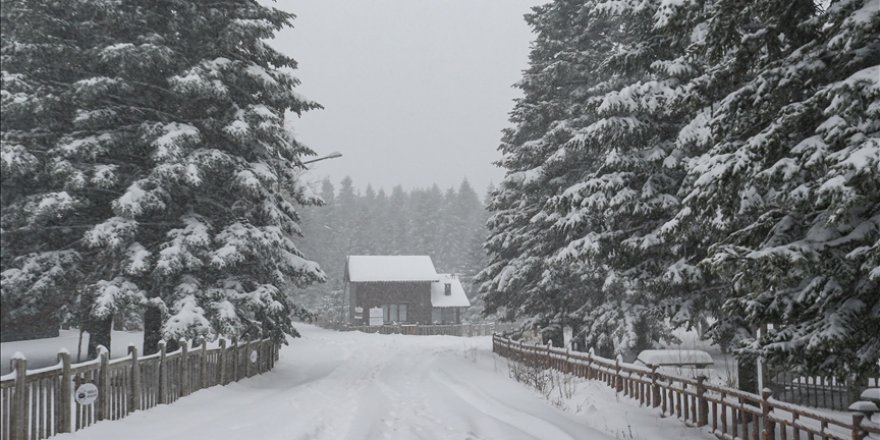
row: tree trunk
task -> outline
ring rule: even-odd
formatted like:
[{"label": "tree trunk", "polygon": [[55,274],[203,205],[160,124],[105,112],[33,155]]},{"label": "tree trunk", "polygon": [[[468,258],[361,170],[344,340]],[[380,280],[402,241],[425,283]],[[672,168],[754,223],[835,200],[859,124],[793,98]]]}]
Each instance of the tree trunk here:
[{"label": "tree trunk", "polygon": [[737,357],[738,379],[738,387],[739,389],[747,392],[760,394],[761,390],[758,390],[758,374],[756,360],[752,357]]},{"label": "tree trunk", "polygon": [[551,342],[554,347],[564,347],[564,337],[563,332],[561,327],[557,325],[553,325],[544,331],[542,340],[544,344]]},{"label": "tree trunk", "polygon": [[[144,337],[142,350],[143,355],[147,355],[158,352],[158,344],[162,337],[162,310],[154,305],[148,304],[144,312]],[[170,352],[176,350],[177,345],[175,341],[167,341],[169,345],[166,345],[166,351]],[[173,342],[174,346],[169,344]]]},{"label": "tree trunk", "polygon": [[847,384],[847,402],[855,402],[860,400],[860,395],[863,390],[869,387],[869,377],[865,375],[850,374],[847,378],[846,386]]},{"label": "tree trunk", "polygon": [[100,345],[104,346],[109,352],[111,349],[111,344],[112,316],[107,317],[102,319],[90,317],[87,324],[87,330],[90,336],[89,338],[88,351],[88,359],[95,359],[98,355],[97,347]]}]

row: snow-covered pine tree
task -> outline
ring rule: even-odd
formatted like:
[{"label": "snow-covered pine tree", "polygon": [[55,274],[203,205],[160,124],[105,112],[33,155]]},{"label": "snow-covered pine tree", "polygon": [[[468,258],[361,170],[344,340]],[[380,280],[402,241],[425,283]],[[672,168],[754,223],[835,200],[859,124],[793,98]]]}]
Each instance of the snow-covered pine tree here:
[{"label": "snow-covered pine tree", "polygon": [[536,34],[530,55],[530,64],[518,86],[525,95],[516,102],[510,118],[513,127],[504,131],[500,150],[503,155],[499,164],[507,169],[507,175],[489,201],[488,207],[492,214],[488,222],[489,232],[486,247],[489,257],[488,265],[478,276],[485,302],[485,314],[499,312],[508,318],[526,316],[534,323],[551,332],[558,344],[566,311],[576,310],[583,302],[592,280],[589,273],[579,273],[576,280],[550,280],[545,276],[546,260],[564,238],[550,227],[556,218],[539,215],[547,199],[559,193],[571,177],[565,169],[556,166],[566,160],[560,152],[573,137],[575,128],[567,124],[581,113],[580,103],[595,92],[591,89],[600,81],[591,75],[591,63],[609,44],[600,33],[585,32],[586,1],[560,0],[533,9],[525,18]]},{"label": "snow-covered pine tree", "polygon": [[[81,266],[96,277],[83,287],[96,293],[95,312],[101,303],[120,304],[148,291],[145,352],[153,351],[158,340],[219,334],[283,339],[285,334],[294,334],[285,292],[278,287],[288,282],[303,284],[324,278],[316,264],[305,260],[290,238],[299,233],[295,205],[316,202],[296,182],[298,161],[312,151],[296,142],[282,124],[285,112],[301,112],[318,106],[299,97],[293,90],[298,81],[289,74],[296,62],[267,46],[264,40],[289,23],[293,15],[243,0],[199,6],[186,2],[90,4],[94,7],[84,29],[97,36],[81,49],[86,62],[78,63],[70,98],[76,109],[64,130],[47,150],[46,162],[83,182],[65,204],[86,222],[94,224],[72,244],[55,242],[84,259]],[[63,217],[64,209],[55,207],[54,216]]]},{"label": "snow-covered pine tree", "polygon": [[688,52],[694,44],[692,31],[699,22],[700,7],[690,2],[671,4],[663,2],[593,2],[585,7],[583,32],[602,36],[604,43],[586,65],[595,84],[588,95],[578,100],[579,113],[564,122],[575,134],[557,153],[554,167],[567,186],[548,200],[538,219],[549,219],[550,228],[558,236],[558,246],[548,261],[543,283],[558,290],[577,290],[583,276],[589,274],[593,285],[581,293],[581,307],[569,311],[590,346],[613,348],[617,353],[649,348],[655,340],[671,336],[663,318],[687,306],[669,293],[663,278],[669,276],[669,268],[682,265],[678,250],[662,244],[659,228],[677,211],[679,199],[675,196],[683,174],[674,155],[674,142],[686,108],[680,101],[688,92],[688,83],[702,68],[689,59]]},{"label": "snow-covered pine tree", "polygon": [[388,206],[389,212],[388,225],[391,232],[389,240],[389,255],[405,255],[411,237],[409,217],[409,196],[400,185],[396,185],[392,190],[389,200]]},{"label": "snow-covered pine tree", "polygon": [[[103,2],[77,2],[71,5],[36,0],[31,2],[4,2],[2,13],[3,30],[2,43],[2,246],[3,250],[2,273],[3,311],[13,318],[19,313],[32,313],[36,306],[45,313],[60,312],[78,317],[76,323],[91,333],[90,351],[94,356],[97,343],[110,347],[110,330],[113,314],[123,306],[142,302],[144,292],[120,273],[114,273],[111,262],[84,252],[88,238],[83,233],[106,218],[106,207],[112,198],[105,184],[110,165],[91,156],[81,161],[71,158],[73,150],[83,145],[71,141],[70,135],[88,125],[89,116],[81,111],[82,88],[88,84],[92,48],[110,43],[115,38],[102,27],[104,18],[113,14]],[[82,142],[103,143],[110,148],[110,137],[87,136]]]},{"label": "snow-covered pine tree", "polygon": [[441,235],[442,220],[440,211],[443,207],[444,199],[443,193],[435,183],[430,188],[411,190],[409,200],[409,224],[407,228],[410,234],[409,239],[409,253],[433,256],[439,255],[445,237]]},{"label": "snow-covered pine tree", "polygon": [[353,185],[352,179],[347,176],[342,181],[336,201],[337,205],[337,216],[339,248],[341,255],[348,255],[357,254],[357,250],[355,246],[359,233],[361,229],[356,215],[358,207],[358,198]]},{"label": "snow-covered pine tree", "polygon": [[[839,376],[876,374],[880,348],[876,335],[880,332],[880,240],[880,86],[880,8],[876,0],[850,0],[831,3],[827,10],[818,10],[812,1],[720,2],[710,29],[709,54],[726,54],[723,62],[714,63],[715,79],[738,78],[732,89],[691,125],[711,128],[710,151],[689,163],[689,185],[682,217],[717,239],[701,265],[718,278],[730,280],[732,297],[723,316],[733,317],[715,330],[736,334],[746,353],[767,355],[772,362],[814,373],[834,372]],[[755,339],[755,329],[770,325],[762,339]]]},{"label": "snow-covered pine tree", "polygon": [[467,180],[463,180],[458,189],[454,203],[453,210],[455,216],[461,219],[454,236],[458,245],[455,250],[454,258],[455,260],[454,271],[467,278],[464,282],[468,281],[482,269],[485,255],[482,249],[482,244],[485,239],[485,231],[486,211],[484,205],[471,185]]}]

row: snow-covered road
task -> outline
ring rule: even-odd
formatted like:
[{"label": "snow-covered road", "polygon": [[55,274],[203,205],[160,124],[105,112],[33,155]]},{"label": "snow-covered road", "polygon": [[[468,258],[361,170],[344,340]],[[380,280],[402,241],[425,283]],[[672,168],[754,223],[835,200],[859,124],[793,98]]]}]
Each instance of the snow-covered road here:
[{"label": "snow-covered road", "polygon": [[579,381],[575,395],[560,402],[566,410],[550,404],[540,393],[510,379],[507,360],[492,355],[490,337],[468,338],[432,336],[369,335],[355,332],[341,333],[300,325],[303,336],[282,350],[281,358],[272,372],[226,386],[199,391],[174,403],[133,414],[118,422],[104,422],[58,439],[329,439],[474,439],[653,439],[712,438],[699,430],[683,427],[677,420],[660,419],[658,412],[619,400],[612,391],[599,383]]}]

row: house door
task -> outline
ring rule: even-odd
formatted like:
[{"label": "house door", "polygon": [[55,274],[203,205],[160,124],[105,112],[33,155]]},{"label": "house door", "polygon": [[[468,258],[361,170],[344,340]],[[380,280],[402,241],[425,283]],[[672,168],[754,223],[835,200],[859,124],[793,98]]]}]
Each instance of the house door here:
[{"label": "house door", "polygon": [[384,324],[384,315],[382,307],[378,307],[374,308],[369,308],[369,326],[380,326]]}]

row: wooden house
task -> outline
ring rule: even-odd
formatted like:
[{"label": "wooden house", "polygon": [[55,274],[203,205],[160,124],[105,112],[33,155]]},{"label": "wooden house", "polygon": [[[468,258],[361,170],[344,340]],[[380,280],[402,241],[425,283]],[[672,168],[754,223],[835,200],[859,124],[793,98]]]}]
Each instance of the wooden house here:
[{"label": "wooden house", "polygon": [[470,305],[458,279],[451,275],[437,273],[429,256],[349,256],[346,261],[344,278],[345,284],[345,297],[348,313],[348,322],[353,325],[378,325],[396,323],[428,324],[433,323],[460,323],[461,309]]},{"label": "wooden house", "polygon": [[465,309],[470,306],[470,302],[458,277],[452,274],[439,274],[439,281],[432,283],[431,299],[432,309],[432,323],[437,324],[457,324],[461,323],[461,312]]}]

